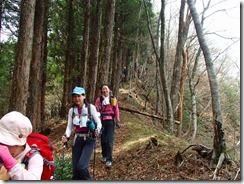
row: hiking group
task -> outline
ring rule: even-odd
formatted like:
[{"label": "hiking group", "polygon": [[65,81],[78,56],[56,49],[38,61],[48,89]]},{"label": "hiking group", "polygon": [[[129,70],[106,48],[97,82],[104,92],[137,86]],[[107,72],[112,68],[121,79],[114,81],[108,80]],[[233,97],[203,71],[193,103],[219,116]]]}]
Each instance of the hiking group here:
[{"label": "hiking group", "polygon": [[72,92],[73,106],[69,109],[68,116],[68,121],[65,133],[62,137],[62,142],[65,143],[69,140],[73,129],[74,141],[73,139],[72,150],[73,176],[73,180],[92,180],[92,177],[89,171],[89,165],[92,154],[96,146],[96,139],[101,137],[102,156],[102,160],[106,165],[108,167],[112,167],[112,161],[114,138],[114,129],[115,125],[120,126],[120,119],[119,112],[118,103],[112,95],[108,85],[104,84],[101,87],[101,96],[96,99],[95,105],[87,103],[85,89],[81,87],[75,87]]},{"label": "hiking group", "polygon": [[[96,100],[94,104],[88,103],[86,99],[86,93],[84,87],[75,87],[72,91],[72,105],[68,112],[67,124],[65,132],[61,139],[61,140],[65,146],[73,135],[72,152],[73,180],[93,180],[93,178],[89,171],[89,166],[92,154],[96,147],[96,140],[101,138],[102,160],[106,167],[111,168],[113,163],[113,155],[114,133],[115,126],[121,127],[120,120],[120,115],[118,106],[118,102],[106,84],[101,85],[101,95]],[[32,132],[32,125],[30,120],[20,112],[12,111],[3,116],[0,120],[0,180],[53,180],[55,170],[54,159],[52,153],[52,147],[50,144],[50,140],[44,135]]]}]

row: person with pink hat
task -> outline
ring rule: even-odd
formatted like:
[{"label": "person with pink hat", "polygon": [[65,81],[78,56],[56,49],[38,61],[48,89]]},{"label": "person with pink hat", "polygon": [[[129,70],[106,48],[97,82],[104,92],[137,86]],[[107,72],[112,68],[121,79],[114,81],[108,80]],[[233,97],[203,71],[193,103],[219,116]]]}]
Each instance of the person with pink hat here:
[{"label": "person with pink hat", "polygon": [[[24,157],[31,149],[27,142],[27,137],[32,131],[32,125],[29,119],[21,113],[16,111],[12,111],[3,116],[0,120],[0,165],[1,169],[0,175],[0,179],[5,180],[9,179],[14,180],[40,180],[42,175],[43,167],[43,157],[39,154],[35,154],[29,161],[28,165],[28,169],[24,167],[24,166],[21,162]],[[6,171],[4,178],[3,174],[4,169]]]}]

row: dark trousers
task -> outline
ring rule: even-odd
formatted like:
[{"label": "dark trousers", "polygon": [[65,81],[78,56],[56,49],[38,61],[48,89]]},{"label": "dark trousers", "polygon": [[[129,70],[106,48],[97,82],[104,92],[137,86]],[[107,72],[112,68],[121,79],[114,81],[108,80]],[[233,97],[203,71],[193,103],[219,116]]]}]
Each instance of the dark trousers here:
[{"label": "dark trousers", "polygon": [[75,141],[75,143],[72,148],[72,152],[73,170],[73,179],[76,180],[91,180],[93,179],[91,175],[90,174],[89,170],[88,170],[91,157],[92,154],[95,147],[95,143],[96,143],[95,139],[91,138],[86,138],[86,140],[85,141],[83,137],[77,137]]},{"label": "dark trousers", "polygon": [[102,156],[106,158],[107,161],[111,161],[112,163],[113,157],[112,158],[113,154],[114,134],[114,121],[112,120],[105,120],[103,121],[102,122],[102,127],[101,142],[102,152]]}]

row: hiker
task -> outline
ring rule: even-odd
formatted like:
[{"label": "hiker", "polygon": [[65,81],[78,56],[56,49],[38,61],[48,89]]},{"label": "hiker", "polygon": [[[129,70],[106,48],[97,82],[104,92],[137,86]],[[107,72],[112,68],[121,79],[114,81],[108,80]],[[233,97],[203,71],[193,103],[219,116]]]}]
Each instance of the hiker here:
[{"label": "hiker", "polygon": [[127,71],[125,66],[122,71],[121,81],[122,83],[126,81]]},{"label": "hiker", "polygon": [[3,116],[0,120],[0,163],[0,180],[40,180],[42,175],[43,167],[43,157],[39,154],[35,154],[29,161],[28,166],[28,170],[22,166],[21,162],[24,157],[31,149],[27,142],[27,137],[32,131],[32,125],[29,119],[21,113],[16,111],[12,111]]},{"label": "hiker", "polygon": [[[62,137],[62,142],[65,143],[69,140],[72,133],[74,127],[74,140],[72,148],[73,175],[73,180],[91,180],[93,179],[88,169],[92,153],[95,147],[96,142],[96,138],[99,134],[101,129],[101,121],[98,113],[94,105],[86,103],[85,89],[81,87],[75,87],[72,92],[73,107],[70,108],[68,114],[68,121],[65,133]],[[96,122],[92,123],[92,118]],[[93,126],[89,125],[93,124]]]},{"label": "hiker", "polygon": [[112,93],[109,88],[107,84],[103,84],[100,89],[101,91],[101,96],[96,99],[95,105],[101,115],[102,127],[101,137],[102,157],[102,162],[106,164],[107,167],[112,167],[113,155],[114,133],[115,124],[119,129],[121,127],[120,120],[120,116],[117,99],[114,105],[114,99],[115,99],[112,95]]}]

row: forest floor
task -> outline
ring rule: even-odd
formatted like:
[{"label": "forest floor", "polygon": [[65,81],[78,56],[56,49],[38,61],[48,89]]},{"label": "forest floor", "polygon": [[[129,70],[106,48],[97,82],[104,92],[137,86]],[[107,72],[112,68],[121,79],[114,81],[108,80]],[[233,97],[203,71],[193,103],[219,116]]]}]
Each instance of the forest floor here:
[{"label": "forest floor", "polygon": [[[201,157],[197,152],[190,148],[185,151],[182,155],[182,161],[180,165],[176,163],[176,157],[177,153],[182,151],[190,145],[185,139],[171,136],[164,132],[161,124],[149,117],[142,115],[122,110],[120,110],[122,128],[115,128],[115,139],[113,157],[113,164],[112,168],[106,168],[104,163],[101,162],[101,151],[100,140],[98,140],[95,152],[95,163],[94,160],[94,155],[92,155],[90,166],[90,171],[93,176],[94,174],[94,180],[98,180],[107,181],[111,180],[116,181],[130,181],[134,180],[139,181],[161,181],[165,180],[170,181],[188,180],[192,181],[197,180],[212,180],[216,165],[210,164],[209,159]],[[52,131],[49,136],[52,142],[55,152],[55,154],[60,156],[64,153],[65,158],[71,157],[71,149],[72,139],[69,143],[68,149],[63,150],[61,138],[66,128],[66,120],[60,120],[51,126]],[[232,164],[228,164],[224,162],[218,174],[217,180],[240,180],[240,172],[237,171],[240,169],[240,163],[232,162]],[[120,97],[120,106],[133,107],[132,96],[125,92],[123,92]],[[157,141],[155,145],[153,140]]]}]

